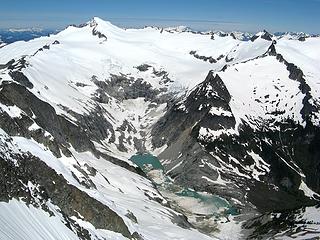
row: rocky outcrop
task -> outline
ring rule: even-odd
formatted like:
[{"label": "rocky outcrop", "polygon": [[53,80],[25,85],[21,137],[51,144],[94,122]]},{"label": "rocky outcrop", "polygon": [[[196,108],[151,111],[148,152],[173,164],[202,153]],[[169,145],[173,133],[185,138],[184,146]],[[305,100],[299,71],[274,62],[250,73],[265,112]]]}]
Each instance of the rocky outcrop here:
[{"label": "rocky outcrop", "polygon": [[32,89],[33,87],[33,85],[29,80],[22,72],[18,71],[11,71],[9,74],[13,80],[28,88]]},{"label": "rocky outcrop", "polygon": [[190,51],[189,54],[200,60],[202,60],[206,62],[209,61],[211,63],[216,63],[225,57],[222,53],[219,57],[216,58],[216,59],[210,56],[211,57],[203,56],[196,53],[198,52],[194,51]]},{"label": "rocky outcrop", "polygon": [[268,32],[265,30],[260,34],[257,34],[251,37],[251,42],[253,42],[260,37],[261,38],[268,41],[272,41],[273,35]]},{"label": "rocky outcrop", "polygon": [[[49,201],[53,204],[59,207],[63,216],[68,223],[67,226],[72,230],[77,229],[77,235],[82,239],[91,239],[90,234],[84,229],[78,226],[75,222],[71,220],[72,215],[89,222],[98,229],[105,229],[121,233],[124,237],[133,238],[124,222],[118,215],[109,208],[79,189],[71,185],[61,176],[39,159],[28,154],[22,155],[16,154],[10,156],[15,162],[0,156],[0,201],[8,202],[9,200],[14,198],[22,200],[28,204],[32,204],[39,208],[39,200],[43,209],[50,212],[45,203]],[[27,187],[30,182],[39,189],[34,192],[30,192],[30,188]]]},{"label": "rocky outcrop", "polygon": [[196,51],[190,51],[190,53],[189,54],[200,60],[202,60],[206,62],[209,61],[211,63],[217,63],[217,61],[218,61],[222,58],[218,59],[214,59],[214,58],[210,56],[211,57],[201,56],[196,53]]},{"label": "rocky outcrop", "polygon": [[97,31],[98,23],[94,20],[96,19],[94,19],[90,21],[89,25],[92,29],[92,33],[93,35],[98,37],[99,38],[104,39],[104,41],[107,41],[108,38],[107,37],[105,34],[98,30]]},{"label": "rocky outcrop", "polygon": [[106,41],[107,40],[107,36],[106,35],[102,33],[97,30],[95,29],[97,28],[93,28],[92,30],[92,34],[95,36],[98,36],[98,38],[101,38],[105,40]]},{"label": "rocky outcrop", "polygon": [[[78,151],[89,151],[95,152],[93,144],[83,130],[73,123],[65,119],[64,117],[57,115],[53,107],[47,103],[39,99],[25,88],[24,86],[14,83],[10,83],[6,84],[3,84],[0,93],[0,102],[9,106],[17,106],[31,119],[35,116],[35,123],[50,133],[61,148],[66,149],[70,144]],[[15,120],[19,122],[20,129],[30,127],[24,125],[24,122],[17,119]],[[5,129],[8,133],[12,133],[12,129]],[[59,151],[54,153],[59,156]]]},{"label": "rocky outcrop", "polygon": [[4,64],[0,64],[0,70],[7,68],[10,66],[12,66],[12,64],[16,61],[13,59],[8,62],[9,63]]},{"label": "rocky outcrop", "polygon": [[[276,237],[280,238],[284,236],[291,238],[295,238],[299,236],[303,238],[306,236],[319,236],[319,229],[320,221],[317,219],[319,214],[319,206],[306,208],[306,207],[291,211],[287,211],[275,212],[264,214],[260,216],[256,217],[245,223],[243,227],[251,232],[248,237],[248,239],[268,239]],[[312,215],[311,219],[307,219],[306,217],[309,213]]]},{"label": "rocky outcrop", "polygon": [[[100,103],[108,103],[110,96],[121,102],[124,100],[132,99],[143,98],[147,101],[157,104],[165,103],[169,99],[170,99],[172,94],[167,91],[168,84],[172,83],[172,80],[168,77],[168,73],[163,70],[157,70],[153,68],[152,73],[155,77],[161,78],[159,84],[164,86],[161,88],[153,88],[151,84],[145,81],[141,78],[134,78],[130,76],[123,74],[117,75],[111,74],[110,79],[104,81],[98,80],[96,76],[92,76],[92,81],[98,88],[94,97],[94,99]],[[145,71],[149,68],[138,66],[139,71]]]},{"label": "rocky outcrop", "polygon": [[312,101],[311,89],[305,79],[305,76],[302,70],[294,64],[293,63],[289,63],[281,54],[277,53],[276,48],[276,43],[272,43],[268,51],[268,55],[275,56],[277,60],[285,65],[289,73],[289,78],[300,83],[299,89],[305,96],[303,100],[303,107],[300,112],[304,121],[309,125],[313,125],[314,120],[317,118],[316,115],[320,108],[316,103]]},{"label": "rocky outcrop", "polygon": [[148,70],[150,67],[151,69],[151,66],[147,64],[144,64],[137,66],[137,69],[142,72],[144,72]]},{"label": "rocky outcrop", "polygon": [[261,34],[261,38],[268,41],[272,41],[273,35],[268,32],[265,30],[264,29],[262,36]]}]

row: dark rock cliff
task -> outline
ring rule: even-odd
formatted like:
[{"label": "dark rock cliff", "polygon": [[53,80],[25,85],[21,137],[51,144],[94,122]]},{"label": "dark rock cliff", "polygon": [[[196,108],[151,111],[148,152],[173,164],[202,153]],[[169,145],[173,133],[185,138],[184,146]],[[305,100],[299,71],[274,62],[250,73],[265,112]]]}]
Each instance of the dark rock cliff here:
[{"label": "dark rock cliff", "polygon": [[[254,130],[244,121],[239,127],[238,134],[228,134],[228,130],[235,130],[235,121],[229,105],[231,96],[220,77],[210,72],[205,81],[196,87],[185,100],[173,105],[153,129],[153,144],[158,147],[167,144],[168,148],[158,156],[162,159],[170,159],[171,163],[164,165],[169,175],[180,184],[194,189],[224,196],[228,199],[235,198],[251,208],[250,203],[257,207],[260,212],[288,209],[292,209],[315,204],[316,201],[304,196],[303,192],[299,189],[302,180],[314,190],[319,193],[320,167],[319,151],[316,146],[320,144],[320,129],[309,121],[305,128],[289,119],[276,123],[267,121]],[[200,128],[225,132],[217,138],[203,138],[199,132]],[[222,109],[226,114],[219,115],[210,114],[211,107]],[[257,163],[256,155],[260,156],[263,162]],[[219,183],[220,177],[228,183],[223,184]],[[259,176],[255,176],[254,169],[259,170]],[[208,182],[205,178],[209,178],[214,182]],[[294,75],[292,70],[289,75]],[[260,166],[265,163],[265,167]]]}]

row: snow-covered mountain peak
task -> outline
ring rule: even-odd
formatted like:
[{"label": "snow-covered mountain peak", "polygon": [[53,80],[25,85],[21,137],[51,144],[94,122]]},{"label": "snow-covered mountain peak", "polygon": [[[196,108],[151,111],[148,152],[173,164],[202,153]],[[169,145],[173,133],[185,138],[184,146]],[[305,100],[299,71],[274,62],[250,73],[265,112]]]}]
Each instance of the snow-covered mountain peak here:
[{"label": "snow-covered mountain peak", "polygon": [[256,39],[261,38],[268,41],[272,41],[274,37],[274,36],[267,31],[266,30],[262,30],[264,31],[261,31],[257,33],[253,36],[252,35],[251,41],[255,41]]},{"label": "snow-covered mountain peak", "polygon": [[94,17],[89,21],[97,24],[102,23],[110,23],[110,24],[112,23],[106,20],[104,20],[99,17],[96,16]]},{"label": "snow-covered mountain peak", "polygon": [[98,31],[104,34],[107,34],[108,32],[115,33],[120,32],[124,32],[125,30],[114,25],[109,21],[104,20],[98,17],[94,17],[93,19],[88,22],[90,26],[91,27],[95,28]]},{"label": "snow-covered mountain peak", "polygon": [[245,32],[235,31],[233,31],[229,34],[232,36],[236,39],[243,41],[247,41],[251,39],[252,35],[251,33]]},{"label": "snow-covered mountain peak", "polygon": [[192,30],[188,27],[186,26],[182,26],[182,25],[180,26],[172,27],[168,27],[164,28],[165,31],[172,32],[182,33],[183,32],[189,32]]}]

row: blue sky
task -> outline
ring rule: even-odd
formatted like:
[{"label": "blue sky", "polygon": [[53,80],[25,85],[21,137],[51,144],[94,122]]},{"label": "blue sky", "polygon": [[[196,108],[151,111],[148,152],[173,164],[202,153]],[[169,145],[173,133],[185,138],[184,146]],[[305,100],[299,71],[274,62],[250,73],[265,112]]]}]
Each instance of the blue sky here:
[{"label": "blue sky", "polygon": [[320,33],[320,0],[208,0],[94,0],[30,0],[26,1],[16,0],[4,1],[6,0],[0,0],[0,28],[16,28],[37,27],[58,29],[64,27],[69,24],[78,24],[86,22],[94,16],[98,16],[115,24],[125,27],[141,27],[147,25],[172,26],[173,25],[186,25],[198,30],[207,30],[211,29],[226,30],[237,30],[254,32],[259,30],[266,29],[271,32],[280,31],[303,31],[311,33]]}]

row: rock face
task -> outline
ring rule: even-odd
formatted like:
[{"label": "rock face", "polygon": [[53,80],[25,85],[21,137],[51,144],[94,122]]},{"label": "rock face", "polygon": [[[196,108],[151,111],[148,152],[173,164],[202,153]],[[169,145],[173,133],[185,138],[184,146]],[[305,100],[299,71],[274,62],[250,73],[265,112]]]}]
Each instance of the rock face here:
[{"label": "rock face", "polygon": [[131,99],[136,99],[142,97],[148,101],[154,101],[161,92],[161,90],[153,89],[151,84],[144,82],[143,79],[135,79],[131,77],[124,75],[111,75],[111,79],[107,82],[103,81],[99,81],[93,76],[93,81],[96,85],[100,87],[97,93],[99,97],[97,98],[99,102],[108,102],[108,100],[102,100],[107,98],[105,94],[110,95],[120,101]]},{"label": "rock face", "polygon": [[[239,134],[234,133],[236,123],[230,107],[230,95],[225,85],[218,74],[209,73],[205,81],[198,86],[182,101],[172,106],[164,116],[153,129],[154,145],[158,147],[166,143],[169,147],[158,156],[166,161],[165,167],[171,177],[182,185],[201,191],[221,194],[229,199],[234,198],[246,203],[255,205],[261,212],[289,209],[294,209],[302,206],[314,204],[316,201],[304,196],[303,192],[299,189],[302,181],[306,182],[315,192],[319,192],[319,163],[319,152],[315,146],[319,144],[319,128],[308,121],[306,127],[298,125],[289,119],[276,123],[266,121],[265,125],[255,130],[244,122],[238,127]],[[294,72],[289,70],[291,78],[296,79]],[[273,125],[277,130],[270,130],[267,125]]]},{"label": "rock face", "polygon": [[[230,95],[219,75],[214,75],[211,71],[203,83],[196,87],[188,96],[185,101],[179,103],[171,107],[166,114],[156,125],[153,129],[153,145],[158,146],[165,144],[170,145],[167,149],[159,155],[160,159],[172,160],[165,167],[169,174],[177,183],[200,191],[204,191],[212,193],[217,193],[229,198],[244,198],[244,193],[235,187],[231,181],[228,185],[223,184],[222,187],[213,184],[209,184],[205,178],[219,180],[221,177],[222,172],[218,170],[221,166],[218,160],[211,155],[209,151],[204,148],[205,142],[211,142],[210,136],[206,136],[206,131],[220,132],[225,130],[226,134],[235,127],[235,120],[229,106]],[[216,112],[221,115],[215,115]]]},{"label": "rock face", "polygon": [[[52,150],[59,144],[64,150],[70,142],[72,146],[79,151],[94,150],[93,145],[84,131],[64,118],[56,114],[55,109],[47,103],[40,100],[27,90],[24,86],[13,83],[9,83],[2,86],[0,98],[2,103],[9,106],[18,106],[25,114],[22,119],[15,119],[16,123],[11,123],[10,127],[7,121],[0,121],[8,127],[4,128],[8,133],[15,134],[26,132],[27,129],[33,122],[32,117],[36,115],[35,123],[52,134],[55,140]],[[59,156],[59,151],[55,151],[55,154]],[[30,125],[26,125],[28,122]]]},{"label": "rock face", "polygon": [[[159,136],[159,138],[155,138],[153,139],[155,147],[160,147],[162,143],[157,141],[162,139],[166,139],[168,143],[175,141],[179,135],[187,129],[192,129],[195,135],[198,134],[200,126],[209,127],[209,126],[216,130],[223,128],[229,128],[235,125],[234,119],[227,114],[232,114],[229,107],[230,95],[218,74],[214,76],[212,72],[210,72],[203,83],[200,84],[186,99],[183,103],[179,103],[173,106],[171,110],[167,112],[165,116],[159,121],[153,129],[153,136]],[[226,116],[215,116],[209,113],[211,108],[217,108],[227,112]]]},{"label": "rock face", "polygon": [[[80,216],[85,220],[91,223],[97,228],[106,229],[120,233],[131,239],[131,235],[127,227],[122,218],[106,206],[86,194],[68,183],[62,176],[57,174],[54,170],[50,168],[42,161],[30,155],[21,155],[15,154],[8,157],[2,154],[0,157],[1,189],[0,201],[7,202],[15,197],[29,204],[38,205],[45,210],[50,212],[47,206],[48,201],[60,208],[60,212],[68,223],[69,227],[72,231],[72,226],[77,229],[77,235],[82,239],[91,239],[88,231],[77,225],[71,218],[73,216]],[[30,188],[26,187],[31,184],[38,187],[32,193]],[[15,164],[11,161],[12,157],[15,161]]]},{"label": "rock face", "polygon": [[[255,229],[253,233],[249,237],[248,235],[248,239],[254,239],[261,238],[266,239],[272,237],[280,237],[284,235],[294,238],[298,236],[302,238],[306,235],[314,237],[318,237],[319,233],[319,206],[314,207],[306,207],[298,209],[294,211],[290,211],[274,212],[262,215],[251,220],[246,223],[244,227],[247,229]],[[311,223],[314,227],[312,228],[308,227]],[[314,217],[307,218],[308,215],[312,215]]]},{"label": "rock face", "polygon": [[32,84],[27,78],[24,74],[18,71],[13,71],[15,72],[11,72],[10,75],[12,78],[14,80],[24,86],[28,88],[33,88],[33,85]]},{"label": "rock face", "polygon": [[250,40],[253,42],[260,37],[260,38],[268,41],[272,41],[272,39],[273,35],[268,32],[265,29],[262,33],[261,31],[260,33],[253,36],[252,36]]},{"label": "rock face", "polygon": [[312,119],[313,121],[315,117],[316,119],[315,113],[317,113],[319,109],[319,108],[318,104],[314,104],[310,103],[310,100],[312,100],[311,89],[309,85],[307,83],[305,79],[305,76],[302,70],[294,64],[287,61],[286,61],[282,55],[278,53],[277,54],[275,49],[274,51],[269,54],[274,55],[275,55],[278,61],[285,64],[289,73],[289,78],[293,80],[297,81],[300,83],[299,88],[304,95],[305,93],[305,96],[303,100],[303,107],[300,112],[303,118],[308,124],[312,124]]}]

